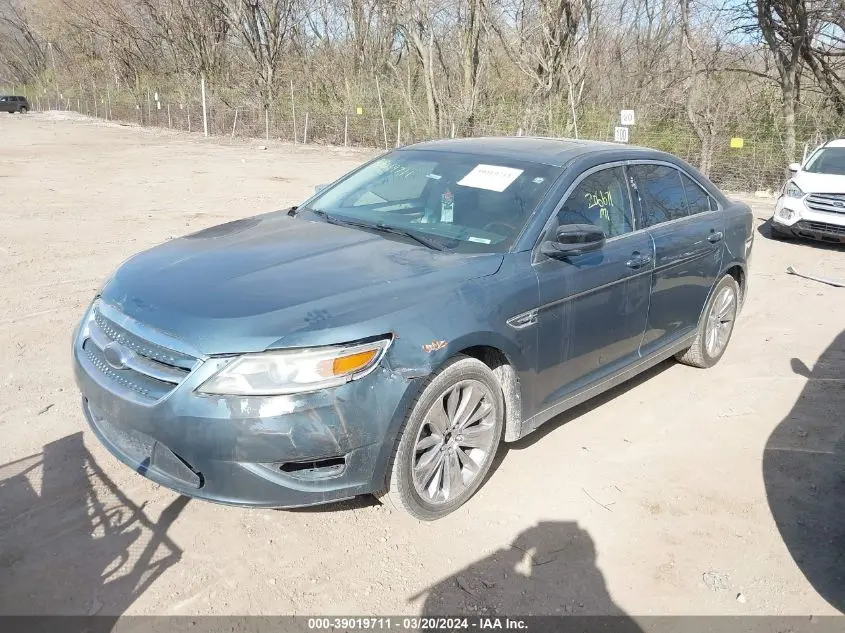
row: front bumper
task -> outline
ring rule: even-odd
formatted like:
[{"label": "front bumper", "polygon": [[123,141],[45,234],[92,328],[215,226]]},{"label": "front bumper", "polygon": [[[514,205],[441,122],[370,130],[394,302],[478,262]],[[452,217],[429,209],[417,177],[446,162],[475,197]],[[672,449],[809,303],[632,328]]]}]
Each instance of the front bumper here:
[{"label": "front bumper", "polygon": [[382,365],[363,379],[332,389],[306,394],[269,397],[221,397],[195,394],[194,389],[216,370],[214,359],[206,359],[166,396],[152,403],[144,402],[93,364],[83,347],[85,336],[78,332],[73,343],[73,362],[76,380],[82,395],[83,412],[94,434],[115,457],[142,475],[184,495],[226,504],[262,507],[296,507],[330,502],[376,491],[383,486],[387,460],[413,394],[414,380],[403,379]]},{"label": "front bumper", "polygon": [[772,217],[773,226],[778,232],[796,237],[801,237],[821,241],[837,243],[845,243],[845,213],[818,212],[808,208],[802,199],[787,198],[782,196],[777,200],[775,211]]}]

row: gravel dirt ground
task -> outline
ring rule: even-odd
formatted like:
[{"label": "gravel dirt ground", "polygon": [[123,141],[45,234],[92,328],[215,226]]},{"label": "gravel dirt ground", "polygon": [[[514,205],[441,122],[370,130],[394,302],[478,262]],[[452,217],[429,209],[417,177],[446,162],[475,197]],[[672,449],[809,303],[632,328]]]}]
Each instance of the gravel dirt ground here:
[{"label": "gravel dirt ground", "polygon": [[268,143],[202,138],[100,123],[66,114],[0,116],[0,344],[4,360],[0,373],[0,614],[414,614],[423,613],[834,614],[845,610],[845,481],[845,371],[845,291],[785,274],[786,267],[845,280],[845,247],[771,241],[765,224],[773,202],[752,200],[758,220],[748,300],[724,359],[712,370],[697,370],[668,361],[623,387],[550,422],[529,438],[503,449],[490,480],[465,507],[438,523],[421,524],[366,498],[318,509],[293,511],[249,510],[187,500],[142,478],[111,457],[86,428],[69,361],[71,332],[96,289],[121,261],[140,250],[200,228],[290,205],[370,156],[365,151]]}]

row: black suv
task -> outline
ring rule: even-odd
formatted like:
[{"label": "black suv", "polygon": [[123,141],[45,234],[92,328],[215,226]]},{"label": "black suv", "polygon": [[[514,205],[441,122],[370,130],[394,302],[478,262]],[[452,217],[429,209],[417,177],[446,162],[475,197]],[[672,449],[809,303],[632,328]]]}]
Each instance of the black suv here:
[{"label": "black suv", "polygon": [[30,108],[30,105],[26,98],[22,96],[0,96],[0,112],[4,112],[13,113],[18,112],[24,114],[28,112]]}]

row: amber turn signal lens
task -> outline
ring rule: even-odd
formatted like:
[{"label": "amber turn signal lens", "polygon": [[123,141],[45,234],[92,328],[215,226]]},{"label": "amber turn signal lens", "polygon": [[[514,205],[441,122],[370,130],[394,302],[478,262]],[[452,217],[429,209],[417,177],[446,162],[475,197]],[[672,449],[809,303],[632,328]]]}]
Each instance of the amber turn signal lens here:
[{"label": "amber turn signal lens", "polygon": [[379,350],[374,349],[336,358],[332,363],[332,371],[333,375],[338,376],[349,374],[362,370],[372,362],[377,355]]}]

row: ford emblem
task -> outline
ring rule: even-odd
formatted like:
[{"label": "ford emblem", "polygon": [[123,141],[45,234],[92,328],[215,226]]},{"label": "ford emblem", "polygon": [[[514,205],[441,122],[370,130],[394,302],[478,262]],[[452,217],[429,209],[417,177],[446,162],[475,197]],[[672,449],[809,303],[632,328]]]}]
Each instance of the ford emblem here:
[{"label": "ford emblem", "polygon": [[106,363],[115,370],[122,370],[127,368],[127,364],[133,355],[132,351],[116,341],[104,346],[103,353]]}]

